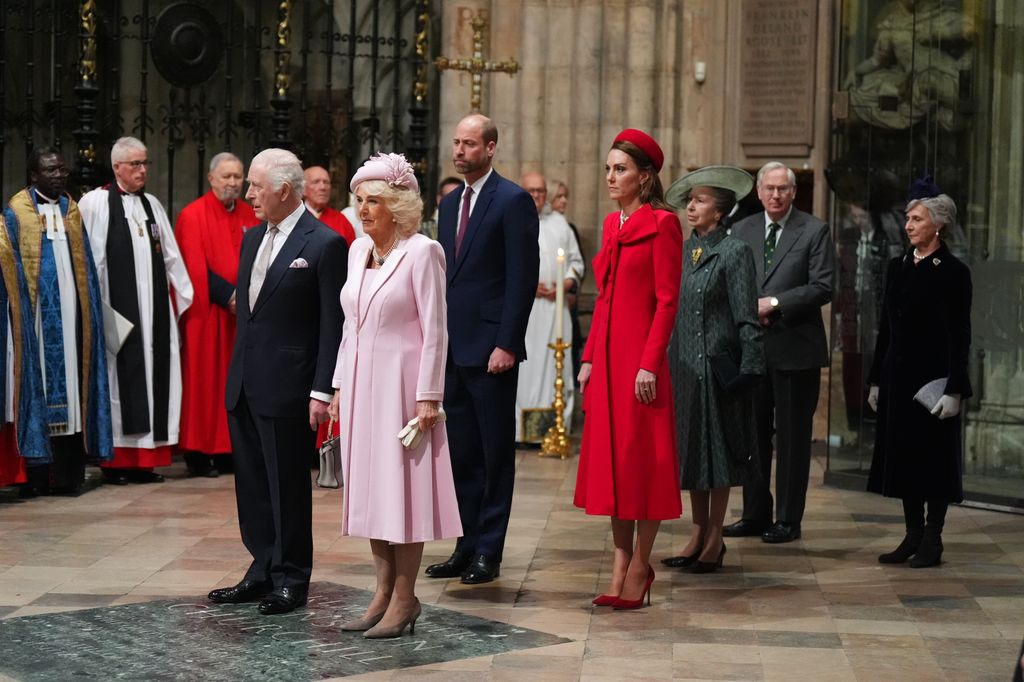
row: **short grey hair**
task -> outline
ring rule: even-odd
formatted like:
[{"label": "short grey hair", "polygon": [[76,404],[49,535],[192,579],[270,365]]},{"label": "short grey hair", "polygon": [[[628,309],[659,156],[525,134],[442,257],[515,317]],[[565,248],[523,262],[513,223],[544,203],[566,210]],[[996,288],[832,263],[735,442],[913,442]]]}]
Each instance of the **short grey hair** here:
[{"label": "short grey hair", "polygon": [[792,169],[783,163],[776,161],[770,161],[763,165],[759,170],[756,177],[756,183],[758,187],[762,187],[764,176],[768,173],[780,169],[785,169],[787,173],[787,177],[788,181],[792,187],[796,188],[796,176]]},{"label": "short grey hair", "polygon": [[209,172],[213,173],[222,162],[229,161],[236,162],[241,164],[241,159],[231,152],[222,152],[215,155],[211,160],[209,166]]},{"label": "short grey hair", "polygon": [[304,194],[304,173],[301,162],[295,154],[288,150],[277,148],[270,148],[262,151],[253,158],[250,167],[261,166],[265,168],[271,189],[275,191],[280,189],[287,182],[300,199]]},{"label": "short grey hair", "polygon": [[945,194],[940,194],[934,197],[914,199],[909,202],[906,206],[906,211],[909,211],[918,205],[922,205],[927,209],[932,223],[939,227],[951,227],[955,225],[957,221],[957,209],[955,203],[952,198]]},{"label": "short grey hair", "polygon": [[111,149],[111,166],[124,160],[130,151],[139,151],[148,152],[146,145],[140,140],[134,137],[126,136],[116,140]]}]

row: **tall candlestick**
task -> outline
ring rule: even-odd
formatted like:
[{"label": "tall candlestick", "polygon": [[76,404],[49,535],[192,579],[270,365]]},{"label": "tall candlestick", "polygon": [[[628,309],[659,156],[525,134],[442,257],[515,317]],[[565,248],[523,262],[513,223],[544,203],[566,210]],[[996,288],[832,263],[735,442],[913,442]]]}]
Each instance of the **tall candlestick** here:
[{"label": "tall candlestick", "polygon": [[560,342],[563,338],[564,291],[565,269],[565,250],[560,247],[557,251],[557,267],[556,296],[555,339]]}]

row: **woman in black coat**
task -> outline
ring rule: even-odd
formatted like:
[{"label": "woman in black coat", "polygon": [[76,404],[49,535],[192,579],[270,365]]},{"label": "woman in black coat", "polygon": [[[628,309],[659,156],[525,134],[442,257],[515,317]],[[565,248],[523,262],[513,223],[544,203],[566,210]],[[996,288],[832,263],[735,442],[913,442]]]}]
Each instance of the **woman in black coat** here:
[{"label": "woman in black coat", "polygon": [[[939,237],[942,230],[956,224],[956,207],[950,196],[942,194],[912,200],[907,207],[905,228],[913,250],[889,263],[874,362],[870,375],[869,405],[878,412],[876,444],[867,489],[903,500],[907,534],[896,550],[879,556],[880,563],[909,563],[914,569],[940,564],[943,549],[941,535],[948,504],[963,501],[960,402],[972,395],[967,365],[971,338],[971,275],[967,266],[954,256]],[[914,398],[921,387],[936,379],[946,379],[936,403],[927,408]]]}]

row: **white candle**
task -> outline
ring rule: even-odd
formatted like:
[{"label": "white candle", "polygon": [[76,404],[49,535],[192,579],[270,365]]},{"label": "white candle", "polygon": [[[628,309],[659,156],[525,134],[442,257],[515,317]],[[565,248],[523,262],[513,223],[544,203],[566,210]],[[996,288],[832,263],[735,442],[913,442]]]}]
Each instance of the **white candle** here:
[{"label": "white candle", "polygon": [[556,340],[562,340],[563,336],[563,317],[565,304],[564,299],[565,261],[565,250],[560,247],[557,251],[557,256],[556,260],[557,264],[556,297],[556,317],[555,328],[556,332],[555,336]]}]

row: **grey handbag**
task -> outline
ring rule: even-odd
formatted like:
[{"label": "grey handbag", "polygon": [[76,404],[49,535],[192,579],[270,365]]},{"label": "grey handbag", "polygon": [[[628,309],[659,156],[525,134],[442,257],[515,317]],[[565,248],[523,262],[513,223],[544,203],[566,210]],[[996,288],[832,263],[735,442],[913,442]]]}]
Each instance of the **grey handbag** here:
[{"label": "grey handbag", "polygon": [[319,474],[316,482],[317,486],[323,488],[336,489],[343,486],[340,456],[340,442],[338,434],[331,435],[337,422],[331,419],[328,426],[327,437],[319,449]]}]

